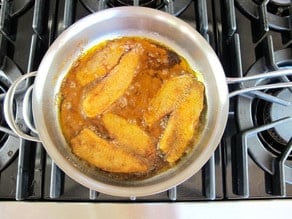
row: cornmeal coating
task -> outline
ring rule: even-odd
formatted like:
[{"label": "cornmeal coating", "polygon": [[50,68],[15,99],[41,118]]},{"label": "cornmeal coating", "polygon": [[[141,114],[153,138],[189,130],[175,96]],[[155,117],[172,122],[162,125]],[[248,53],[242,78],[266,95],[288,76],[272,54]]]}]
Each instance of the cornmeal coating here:
[{"label": "cornmeal coating", "polygon": [[132,50],[124,54],[121,59],[118,65],[115,66],[112,71],[95,86],[92,87],[85,95],[85,97],[82,103],[83,111],[87,117],[94,117],[101,114],[113,104],[116,100],[122,96],[131,83],[135,75],[139,59],[139,55],[136,49],[132,49]]},{"label": "cornmeal coating", "polygon": [[102,117],[105,127],[109,133],[109,134],[114,140],[118,144],[122,146],[127,150],[138,155],[149,158],[153,157],[156,149],[150,136],[141,128],[138,125],[131,123],[127,120],[115,114],[107,113]]},{"label": "cornmeal coating", "polygon": [[164,83],[161,88],[156,95],[150,102],[148,109],[144,115],[144,119],[149,126],[151,127],[155,122],[159,120],[166,115],[172,112],[176,107],[184,98],[187,94],[195,79],[193,75],[189,74],[185,74],[171,78]]},{"label": "cornmeal coating", "polygon": [[109,41],[105,46],[105,47],[93,54],[85,61],[81,60],[78,63],[76,67],[78,69],[78,73],[76,75],[77,81],[83,86],[84,86],[92,82],[97,79],[99,79],[103,77],[109,73],[118,63],[123,54],[126,52],[126,48],[120,43],[116,41]]},{"label": "cornmeal coating", "polygon": [[141,159],[140,159],[133,154],[126,151],[114,144],[100,137],[93,131],[87,128],[78,133],[80,134],[71,140],[71,145],[73,153],[95,166],[103,170],[116,173],[134,173],[136,172],[143,173],[148,171],[148,165]]},{"label": "cornmeal coating", "polygon": [[183,154],[191,141],[194,135],[195,129],[199,123],[200,115],[203,109],[204,103],[204,87],[202,83],[195,81],[188,94],[182,102],[177,107],[171,114],[166,127],[162,136],[159,143],[159,149],[166,155],[166,159],[169,163],[173,163],[177,161]]}]

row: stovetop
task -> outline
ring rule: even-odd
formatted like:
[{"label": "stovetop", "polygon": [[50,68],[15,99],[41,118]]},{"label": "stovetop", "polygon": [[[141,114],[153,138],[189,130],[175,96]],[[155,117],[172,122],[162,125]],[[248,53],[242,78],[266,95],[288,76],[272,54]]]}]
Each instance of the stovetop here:
[{"label": "stovetop", "polygon": [[[165,192],[135,199],[114,197],[88,189],[78,184],[63,173],[47,154],[41,144],[20,139],[10,131],[1,112],[0,117],[0,200],[69,201],[87,201],[100,202],[104,201],[165,202],[248,199],[280,199],[292,197],[292,144],[289,129],[292,125],[291,118],[292,92],[290,88],[259,91],[230,99],[229,119],[221,142],[214,154],[201,170],[184,183]],[[4,95],[12,82],[22,74],[36,70],[45,52],[58,35],[73,23],[88,14],[111,7],[117,2],[118,5],[129,4],[156,7],[181,18],[198,30],[214,49],[222,63],[227,77],[236,77],[249,76],[283,68],[292,68],[292,8],[290,0],[258,1],[229,0],[217,1],[207,0],[159,1],[67,0],[63,1],[27,0],[1,0],[0,6],[0,105],[2,109]],[[21,113],[22,109],[21,91],[15,100],[15,112],[17,123],[25,127]],[[290,76],[271,80],[264,79],[241,84],[241,87],[248,87],[257,84],[267,84],[279,81],[291,81]],[[230,86],[231,90],[239,88],[235,86]],[[21,90],[25,90],[27,86],[23,85]]]}]

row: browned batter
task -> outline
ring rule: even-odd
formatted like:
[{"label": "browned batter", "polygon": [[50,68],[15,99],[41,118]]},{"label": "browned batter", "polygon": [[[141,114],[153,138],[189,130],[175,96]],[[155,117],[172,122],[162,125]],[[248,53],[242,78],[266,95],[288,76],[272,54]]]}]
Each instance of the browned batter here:
[{"label": "browned batter", "polygon": [[191,69],[186,61],[172,50],[149,39],[137,37],[123,37],[104,42],[92,48],[81,56],[74,64],[63,81],[60,92],[61,96],[60,107],[60,121],[63,133],[74,154],[101,170],[119,174],[126,174],[144,176],[148,176],[169,168],[177,162],[194,142],[195,136],[197,136],[201,113],[204,107],[204,85],[197,80],[195,72]]}]

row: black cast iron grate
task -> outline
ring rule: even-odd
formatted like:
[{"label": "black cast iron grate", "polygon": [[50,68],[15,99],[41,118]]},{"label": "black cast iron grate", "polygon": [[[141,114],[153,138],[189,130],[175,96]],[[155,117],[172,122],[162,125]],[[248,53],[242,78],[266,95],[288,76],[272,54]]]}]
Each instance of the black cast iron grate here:
[{"label": "black cast iron grate", "polygon": [[[279,125],[289,127],[291,123],[291,118],[285,116],[276,121],[267,122],[266,117],[273,117],[271,111],[267,112],[267,108],[263,109],[266,105],[273,106],[280,104],[290,105],[290,99],[285,100],[273,93],[267,91],[259,92],[258,91],[238,98],[231,106],[233,112],[230,116],[230,120],[236,118],[237,122],[234,125],[238,132],[232,132],[234,136],[227,139],[228,143],[225,148],[225,156],[231,155],[231,163],[227,160],[225,164],[226,172],[226,179],[232,180],[232,183],[226,181],[226,195],[230,198],[258,198],[265,197],[264,194],[281,197],[285,197],[291,195],[291,190],[287,190],[288,184],[291,189],[291,165],[290,161],[291,145],[290,137],[283,142],[281,150],[275,151],[275,143],[265,139],[263,132],[273,136],[275,141],[279,140],[279,135],[276,137],[275,131]],[[291,20],[292,15],[291,10],[291,4],[278,3],[276,7],[284,7],[286,12],[281,15],[275,15],[270,11],[271,6],[276,5],[276,1],[244,1],[236,0],[234,1],[225,1],[223,9],[226,13],[228,18],[222,21],[226,28],[222,31],[226,33],[223,37],[223,52],[225,68],[229,70],[231,76],[240,77],[254,75],[279,69],[283,67],[291,68],[291,36],[291,25],[283,21]],[[244,23],[251,23],[251,29],[244,29]],[[256,86],[255,84],[247,83],[243,83],[242,87]],[[260,80],[252,83],[262,84],[271,82]],[[279,80],[286,81],[290,81],[289,77],[283,77]],[[260,116],[264,116],[265,123],[260,121]],[[230,52],[234,56],[228,56]],[[259,166],[262,170],[256,170]],[[276,16],[278,19],[272,19]],[[253,178],[255,172],[256,178]],[[289,93],[291,89],[287,89]]]}]

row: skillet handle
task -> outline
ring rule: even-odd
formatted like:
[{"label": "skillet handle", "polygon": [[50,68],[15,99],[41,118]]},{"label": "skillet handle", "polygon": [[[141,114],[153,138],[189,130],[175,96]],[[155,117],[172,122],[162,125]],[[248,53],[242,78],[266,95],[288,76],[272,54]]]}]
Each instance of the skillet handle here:
[{"label": "skillet handle", "polygon": [[[38,72],[31,72],[20,77],[11,85],[6,94],[4,100],[3,108],[4,114],[5,119],[8,125],[15,134],[22,138],[30,141],[41,142],[41,141],[38,136],[35,136],[29,135],[25,133],[21,129],[15,120],[13,109],[14,101],[18,86],[25,80],[26,80],[31,77],[35,77],[37,73]],[[30,121],[30,105],[29,101],[32,90],[33,89],[33,85],[27,89],[27,90],[24,96],[23,101],[23,114],[25,123],[27,126],[33,133],[38,134],[37,132]]]},{"label": "skillet handle", "polygon": [[[290,68],[285,68],[287,69],[282,69],[274,71],[264,73],[251,76],[240,77],[236,78],[227,78],[227,84],[234,84],[249,81],[261,79],[261,80],[266,79],[276,78],[285,77],[289,75],[292,75],[292,69]],[[246,93],[254,92],[256,91],[268,89],[288,88],[291,89],[292,85],[292,82],[282,82],[284,83],[279,83],[262,85],[258,85],[253,87],[244,88],[229,93],[229,98]]]}]

